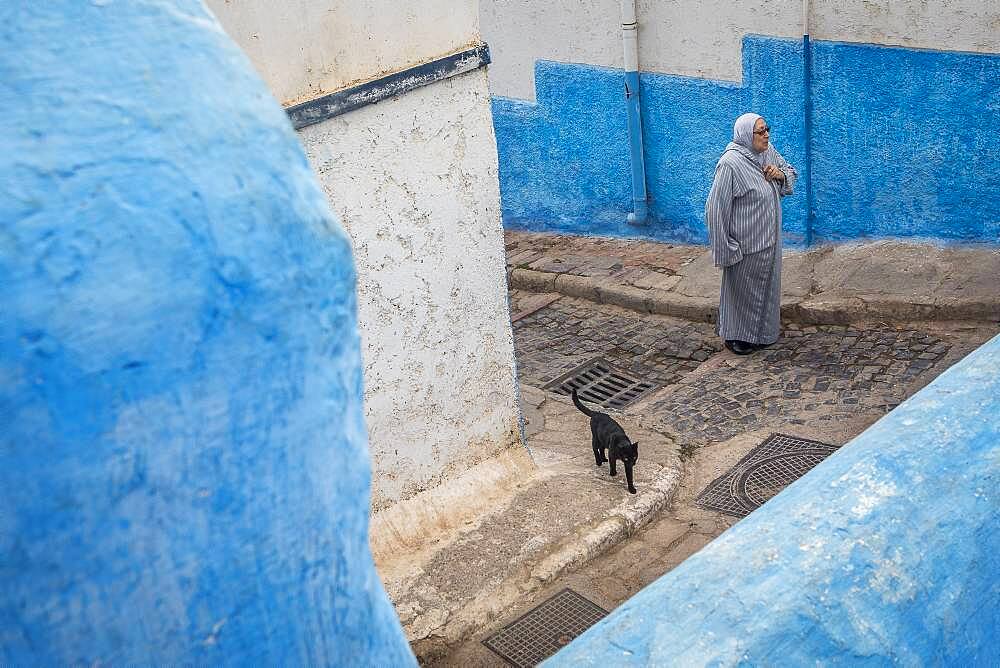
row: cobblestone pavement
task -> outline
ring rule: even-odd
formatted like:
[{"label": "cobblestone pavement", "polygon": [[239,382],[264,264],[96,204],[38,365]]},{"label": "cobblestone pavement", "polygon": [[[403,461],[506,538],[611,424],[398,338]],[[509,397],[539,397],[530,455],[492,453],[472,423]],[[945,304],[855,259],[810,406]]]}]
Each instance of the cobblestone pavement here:
[{"label": "cobblestone pavement", "polygon": [[[638,378],[664,385],[674,383],[722,348],[710,325],[661,316],[639,314],[620,308],[597,305],[587,301],[563,297],[514,323],[515,348],[520,382],[541,387],[593,358],[601,357],[619,368],[636,374]],[[512,297],[512,312],[524,309],[526,296],[515,293]]]},{"label": "cobblestone pavement", "polygon": [[[867,328],[834,325],[801,327],[786,322],[782,338],[773,346],[742,359],[724,352],[712,325],[635,312],[562,296],[513,324],[520,382],[540,387],[597,357],[665,388],[626,410],[649,417],[655,426],[675,435],[688,449],[719,441],[769,425],[797,426],[815,422],[837,421],[869,409],[883,415],[912,393],[910,385],[947,356],[953,346],[935,334],[912,327],[879,326]],[[513,293],[512,311],[524,306],[528,295]],[[696,380],[685,378],[699,368]]]},{"label": "cobblestone pavement", "polygon": [[952,347],[933,334],[913,329],[878,328],[865,330],[841,326],[799,327],[787,324],[782,339],[772,347],[746,358],[711,367],[693,383],[681,385],[643,407],[659,425],[690,446],[722,441],[744,432],[768,425],[803,425],[816,421],[833,421],[845,419],[865,410],[872,410],[881,415],[894,408],[912,392],[910,384],[948,354]]}]

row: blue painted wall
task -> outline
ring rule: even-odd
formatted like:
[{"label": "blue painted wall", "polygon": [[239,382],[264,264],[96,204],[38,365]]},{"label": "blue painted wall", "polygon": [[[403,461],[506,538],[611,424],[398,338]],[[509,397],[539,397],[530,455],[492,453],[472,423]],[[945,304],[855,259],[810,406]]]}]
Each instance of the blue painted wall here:
[{"label": "blue painted wall", "polygon": [[537,104],[497,97],[493,98],[493,118],[499,154],[501,200],[504,223],[507,227],[587,234],[607,233],[625,236],[630,228],[625,225],[625,216],[631,209],[631,187],[627,147],[620,139],[627,134],[625,109],[622,103],[624,80],[620,71],[591,67],[562,65],[539,60],[536,67]]},{"label": "blue painted wall", "polygon": [[912,665],[995,666],[1000,648],[1000,498],[1000,340],[999,336],[951,368],[932,383],[691,558],[637,594],[547,662],[546,666],[859,665]]},{"label": "blue painted wall", "polygon": [[0,99],[6,120],[0,127],[0,313],[0,663],[7,665],[404,665],[415,663],[371,562],[367,540],[369,485],[353,266],[348,239],[334,220],[283,111],[201,4],[190,0],[134,2],[49,1],[0,11]]},{"label": "blue painted wall", "polygon": [[887,236],[939,238],[943,240],[1000,243],[1000,171],[997,167],[997,139],[1000,135],[1000,56],[817,42],[814,46],[814,94],[813,155],[815,214],[815,232],[818,239],[836,241]]},{"label": "blue painted wall", "polygon": [[[623,221],[630,210],[627,136],[622,71],[591,66],[540,61],[536,65],[537,103],[494,97],[493,110],[500,161],[500,178],[504,223],[508,228],[705,243],[703,209],[718,156],[730,138],[735,117],[749,109],[763,114],[775,129],[771,140],[802,176],[795,196],[784,200],[785,243],[800,245],[806,241],[805,88],[802,41],[749,35],[743,41],[743,85],[653,73],[641,74],[644,143],[651,218],[647,227],[630,226]],[[1000,229],[1000,170],[991,169],[993,140],[1000,132],[1000,56],[941,52],[813,41],[813,116],[812,133],[814,208],[811,232],[816,242],[895,236],[996,243]]]}]

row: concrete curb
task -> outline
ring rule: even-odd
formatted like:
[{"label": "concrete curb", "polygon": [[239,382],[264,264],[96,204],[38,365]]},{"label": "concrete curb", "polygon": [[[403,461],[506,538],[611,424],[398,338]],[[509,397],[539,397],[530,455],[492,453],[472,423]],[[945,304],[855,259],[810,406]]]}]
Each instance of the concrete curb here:
[{"label": "concrete curb", "polygon": [[537,292],[554,292],[603,304],[613,305],[637,311],[677,317],[695,321],[714,322],[717,305],[709,300],[652,289],[644,289],[611,282],[606,279],[586,277],[567,274],[555,274],[527,269],[515,268],[509,272],[509,283],[511,288]]},{"label": "concrete curb", "polygon": [[551,554],[531,570],[531,578],[541,584],[549,583],[567,570],[586,563],[624,540],[650,521],[655,514],[670,504],[679,486],[680,474],[677,469],[669,468],[660,473],[631,506],[620,507],[617,511],[596,525],[585,530],[565,542],[562,548]]},{"label": "concrete curb", "polygon": [[[953,321],[1000,322],[1000,300],[984,298],[929,298],[925,301],[906,301],[882,295],[828,295],[818,294],[802,298],[786,297],[781,309],[783,318],[807,325],[832,324],[845,325],[861,321],[880,320],[905,321]],[[536,292],[553,292],[602,304],[609,304],[636,311],[677,317],[692,321],[715,322],[718,300],[682,295],[674,292],[655,289],[644,289],[613,282],[606,278],[596,278],[565,274],[558,274],[514,267],[509,273],[510,288]]]},{"label": "concrete curb", "polygon": [[792,320],[806,324],[840,324],[844,325],[863,320],[914,321],[966,321],[991,322],[1000,321],[1000,301],[975,298],[943,298],[924,301],[904,301],[879,295],[860,295],[839,297],[818,295],[807,298],[791,307],[787,315],[783,307],[782,314]]},{"label": "concrete curb", "polygon": [[449,646],[465,641],[484,625],[484,621],[491,623],[519,600],[547,585],[570,569],[581,566],[616,546],[653,519],[656,514],[670,504],[680,486],[681,473],[678,468],[665,468],[637,496],[631,504],[624,503],[595,525],[580,530],[563,540],[560,547],[536,564],[517,570],[509,577],[483,590],[471,601],[457,609],[441,612],[437,620],[410,642],[419,660],[429,661],[441,656]]}]

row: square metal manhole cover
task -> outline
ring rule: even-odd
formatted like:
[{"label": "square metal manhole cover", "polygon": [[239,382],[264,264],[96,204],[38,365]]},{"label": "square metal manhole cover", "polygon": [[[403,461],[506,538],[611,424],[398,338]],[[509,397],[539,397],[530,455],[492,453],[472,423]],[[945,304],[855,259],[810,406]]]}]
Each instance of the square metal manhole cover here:
[{"label": "square metal manhole cover", "polygon": [[659,387],[654,383],[638,379],[626,372],[613,366],[599,357],[584,364],[545,385],[543,389],[569,396],[574,388],[584,402],[601,406],[610,409],[620,409]]},{"label": "square metal manhole cover", "polygon": [[609,613],[608,612],[570,589],[564,589],[485,640],[484,645],[512,665],[525,668],[535,666],[556,652]]},{"label": "square metal manhole cover", "polygon": [[695,500],[695,505],[743,518],[811,469],[840,447],[815,441],[779,434],[772,434],[762,444],[755,448],[726,473],[707,486]]}]

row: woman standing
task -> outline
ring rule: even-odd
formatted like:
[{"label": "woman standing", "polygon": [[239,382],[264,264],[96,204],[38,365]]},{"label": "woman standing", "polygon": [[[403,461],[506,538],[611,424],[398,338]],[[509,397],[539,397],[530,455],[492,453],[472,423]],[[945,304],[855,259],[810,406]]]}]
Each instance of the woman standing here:
[{"label": "woman standing", "polygon": [[739,117],[734,124],[733,141],[728,144],[716,166],[714,180],[706,205],[705,212],[714,263],[723,269],[718,325],[718,333],[725,341],[726,347],[737,354],[744,355],[775,342],[780,334],[781,260],[781,197],[792,194],[797,172],[770,144],[769,128],[762,117],[752,112]]}]

